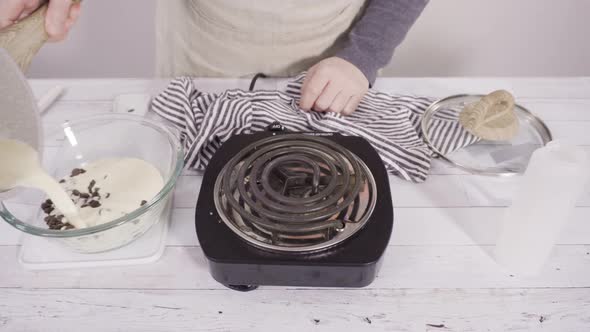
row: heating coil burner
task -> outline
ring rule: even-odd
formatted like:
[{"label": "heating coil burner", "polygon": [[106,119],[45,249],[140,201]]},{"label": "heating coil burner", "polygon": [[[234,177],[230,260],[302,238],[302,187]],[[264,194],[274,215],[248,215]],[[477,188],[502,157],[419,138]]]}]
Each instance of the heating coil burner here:
[{"label": "heating coil burner", "polygon": [[347,137],[336,134],[265,132],[256,134],[234,136],[221,147],[210,162],[204,176],[196,212],[196,228],[201,246],[210,264],[210,271],[216,280],[235,289],[248,290],[260,285],[280,285],[358,287],[369,284],[374,278],[390,237],[393,221],[393,213],[388,178],[380,158],[367,141],[358,137]]}]

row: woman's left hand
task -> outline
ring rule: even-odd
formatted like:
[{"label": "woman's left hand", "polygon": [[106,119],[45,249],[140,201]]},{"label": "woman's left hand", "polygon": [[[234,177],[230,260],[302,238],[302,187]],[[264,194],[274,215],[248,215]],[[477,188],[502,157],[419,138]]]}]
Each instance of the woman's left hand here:
[{"label": "woman's left hand", "polygon": [[368,90],[369,86],[369,82],[363,73],[353,64],[343,59],[336,57],[330,57],[319,62],[308,70],[307,74],[302,87],[302,94],[300,102],[300,108],[307,111],[312,110],[322,112],[333,112],[348,115],[354,112],[363,97]]}]

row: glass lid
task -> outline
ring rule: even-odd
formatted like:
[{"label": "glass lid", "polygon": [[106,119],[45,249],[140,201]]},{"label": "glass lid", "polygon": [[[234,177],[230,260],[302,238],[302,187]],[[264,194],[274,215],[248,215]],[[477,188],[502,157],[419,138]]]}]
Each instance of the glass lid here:
[{"label": "glass lid", "polygon": [[466,107],[479,101],[485,96],[481,95],[455,95],[440,100],[432,104],[425,112],[422,120],[421,127],[426,142],[437,156],[454,166],[474,174],[494,176],[509,176],[523,173],[533,152],[552,140],[551,132],[542,121],[525,108],[515,103],[513,110],[518,125],[510,139],[498,140],[490,140],[476,136],[462,124],[466,122],[460,121],[460,115]]}]

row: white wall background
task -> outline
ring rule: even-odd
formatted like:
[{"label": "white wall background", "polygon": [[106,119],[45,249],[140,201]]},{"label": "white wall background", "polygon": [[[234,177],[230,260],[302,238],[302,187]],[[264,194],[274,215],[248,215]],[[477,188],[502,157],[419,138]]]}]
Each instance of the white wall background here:
[{"label": "white wall background", "polygon": [[[383,74],[390,76],[590,76],[590,0],[432,0]],[[154,0],[84,0],[81,19],[65,42],[45,46],[34,61],[29,73],[29,77],[149,77],[153,76],[154,50]]]}]

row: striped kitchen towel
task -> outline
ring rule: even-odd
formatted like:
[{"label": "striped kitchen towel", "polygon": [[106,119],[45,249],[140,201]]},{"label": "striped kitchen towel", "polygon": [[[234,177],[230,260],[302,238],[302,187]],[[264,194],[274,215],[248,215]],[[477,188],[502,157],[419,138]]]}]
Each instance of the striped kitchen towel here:
[{"label": "striped kitchen towel", "polygon": [[[423,140],[420,124],[424,111],[434,100],[427,97],[393,95],[370,90],[363,99],[355,112],[348,116],[332,113],[308,112],[300,110],[298,106],[302,83],[305,76],[301,74],[288,84],[285,91],[246,91],[235,89],[218,94],[202,92],[195,87],[191,78],[185,77],[174,79],[167,88],[152,100],[152,110],[179,128],[186,153],[186,166],[201,170],[205,168],[216,150],[233,135],[250,133],[265,130],[272,123],[278,121],[289,131],[300,132],[310,131],[327,132],[338,132],[344,135],[362,136],[370,142],[380,155],[388,171],[408,181],[423,182],[428,176],[433,153]],[[438,113],[429,126],[429,137],[433,138],[433,144],[444,154],[475,142],[477,139],[465,131],[458,122],[458,111],[446,110]]]}]

